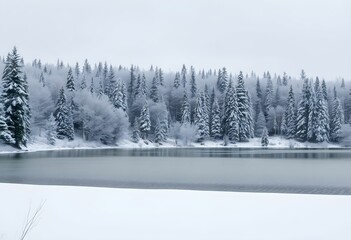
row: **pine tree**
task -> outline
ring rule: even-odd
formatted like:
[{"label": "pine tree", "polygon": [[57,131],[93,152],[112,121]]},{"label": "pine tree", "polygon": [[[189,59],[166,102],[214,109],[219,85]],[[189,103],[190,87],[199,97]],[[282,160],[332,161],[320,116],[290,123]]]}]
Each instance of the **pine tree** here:
[{"label": "pine tree", "polygon": [[160,86],[163,86],[164,84],[164,78],[162,69],[161,68],[158,70],[159,82]]},{"label": "pine tree", "polygon": [[150,89],[150,97],[153,101],[157,103],[158,101],[159,103],[160,97],[159,90],[158,88],[160,84],[157,78],[155,76],[152,81],[152,85]]},{"label": "pine tree", "polygon": [[135,118],[134,124],[133,127],[132,138],[133,142],[137,143],[138,141],[139,143],[140,137],[140,126],[138,120],[138,118]]},{"label": "pine tree", "polygon": [[8,56],[6,60],[5,67],[3,71],[2,82],[2,90],[1,99],[4,111],[4,116],[8,129],[11,134],[11,137],[15,140],[14,146],[18,148],[22,145],[26,146],[28,139],[30,131],[30,112],[28,90],[28,86],[26,80],[21,76],[22,74],[20,62],[20,57],[15,46],[12,51]]},{"label": "pine tree", "polygon": [[182,71],[181,69],[182,82],[183,88],[185,88],[187,83],[187,77],[186,79],[187,71],[186,67],[183,63]]},{"label": "pine tree", "polygon": [[342,108],[340,102],[341,101],[337,98],[334,98],[333,107],[332,117],[330,123],[330,140],[334,142],[339,142],[341,138],[341,131],[343,115]]},{"label": "pine tree", "polygon": [[44,88],[46,85],[45,80],[43,72],[41,72],[39,79],[39,81],[42,85]]},{"label": "pine tree", "polygon": [[191,72],[190,85],[191,98],[195,98],[197,93],[197,87],[196,83],[195,70],[192,66],[191,68]]},{"label": "pine tree", "polygon": [[[307,141],[307,135],[309,123],[308,124],[310,112],[310,105],[311,91],[309,81],[308,79],[304,77],[304,82],[302,92],[302,98],[299,103],[297,113],[296,132],[295,136],[298,140],[303,141]],[[304,72],[300,75],[304,76]]]},{"label": "pine tree", "polygon": [[221,136],[221,126],[220,111],[218,103],[217,98],[214,98],[213,105],[212,104],[211,122],[211,128],[210,135],[215,139],[219,139]]},{"label": "pine tree", "polygon": [[167,137],[167,133],[168,129],[167,122],[166,120],[161,120],[161,122],[159,118],[157,118],[155,130],[155,138],[154,140],[156,143],[160,143],[166,141]]},{"label": "pine tree", "polygon": [[80,74],[80,69],[79,64],[80,63],[76,62],[75,69],[75,73],[77,80]]},{"label": "pine tree", "polygon": [[184,94],[182,108],[182,115],[181,122],[182,124],[186,124],[190,123],[190,107],[186,91],[184,91]]},{"label": "pine tree", "polygon": [[46,132],[46,137],[48,144],[53,145],[55,145],[56,141],[56,128],[57,128],[55,119],[53,115],[51,115],[48,122]]},{"label": "pine tree", "polygon": [[174,84],[173,82],[173,87],[177,89],[178,88],[179,88],[181,83],[180,82],[180,75],[178,71],[175,75]]},{"label": "pine tree", "polygon": [[96,92],[97,97],[100,99],[102,96],[104,92],[103,88],[103,84],[101,80],[99,83],[99,84],[98,88]]},{"label": "pine tree", "polygon": [[308,118],[307,133],[307,140],[310,142],[315,142],[316,140],[316,131],[318,119],[317,120],[316,101],[316,95],[311,83],[310,84],[310,97],[308,102],[309,106]]},{"label": "pine tree", "polygon": [[149,107],[147,102],[145,102],[144,106],[143,106],[139,120],[139,127],[141,134],[142,138],[145,139],[146,139],[149,131],[150,131],[151,127],[150,115],[149,111]]},{"label": "pine tree", "polygon": [[81,88],[82,90],[86,88],[87,86],[86,82],[86,78],[85,75],[83,75],[80,86],[80,90]]},{"label": "pine tree", "polygon": [[95,91],[94,83],[94,79],[92,76],[91,81],[91,83],[89,87],[89,91],[91,92],[92,95]]},{"label": "pine tree", "polygon": [[225,98],[224,114],[222,122],[222,127],[224,135],[228,136],[229,140],[232,142],[237,142],[239,139],[238,115],[238,111],[237,95],[234,87],[233,87],[231,82],[230,81],[228,88]]},{"label": "pine tree", "polygon": [[268,132],[267,128],[264,128],[263,131],[261,141],[261,145],[264,147],[268,146],[269,142],[268,136]]},{"label": "pine tree", "polygon": [[130,81],[128,87],[128,106],[130,107],[132,104],[134,99],[135,93],[134,95],[134,90],[135,86],[134,86],[136,81],[135,70],[133,66],[133,64],[130,69]]},{"label": "pine tree", "polygon": [[288,84],[288,77],[285,71],[283,74],[282,82],[283,86],[287,86]]},{"label": "pine tree", "polygon": [[56,123],[56,128],[57,138],[60,139],[68,138],[70,141],[73,138],[72,133],[73,121],[71,121],[72,116],[70,107],[68,107],[63,87],[60,90],[59,96],[54,114],[55,119]]},{"label": "pine tree", "polygon": [[269,110],[273,107],[273,83],[270,75],[268,71],[267,73],[267,81],[266,92],[264,104],[264,109],[266,118],[267,118]]},{"label": "pine tree", "polygon": [[218,80],[217,84],[219,91],[223,94],[226,90],[228,86],[228,75],[227,71],[225,67],[224,66],[222,70],[223,71],[219,70],[218,75]]},{"label": "pine tree", "polygon": [[201,142],[205,139],[207,133],[206,128],[206,122],[203,109],[203,102],[201,96],[201,92],[196,99],[195,111],[194,116],[194,123],[197,129],[198,137],[198,141]]},{"label": "pine tree", "polygon": [[76,90],[75,87],[75,83],[74,78],[72,73],[72,69],[70,67],[68,73],[66,80],[67,78],[66,83],[66,88],[67,90],[72,92]]},{"label": "pine tree", "polygon": [[296,106],[294,94],[292,86],[290,86],[290,90],[288,95],[288,99],[286,109],[284,114],[285,128],[285,135],[286,135],[288,139],[294,138],[296,133],[296,126],[297,122],[296,115]]},{"label": "pine tree", "polygon": [[242,72],[240,72],[238,76],[238,81],[237,85],[236,90],[238,109],[238,125],[239,141],[248,141],[249,138],[253,137],[252,126],[251,104],[249,100],[248,94],[245,88],[243,76]]},{"label": "pine tree", "polygon": [[264,128],[266,128],[266,121],[264,115],[262,111],[260,111],[257,118],[255,126],[254,135],[257,137],[261,137],[263,132]]},{"label": "pine tree", "polygon": [[323,92],[321,86],[317,85],[316,100],[315,110],[316,114],[316,119],[314,128],[315,132],[316,139],[315,140],[316,142],[320,142],[329,141],[329,121],[328,106],[327,101],[324,100]]},{"label": "pine tree", "polygon": [[9,144],[14,144],[15,142],[15,141],[12,136],[11,132],[8,130],[8,126],[7,125],[6,120],[3,115],[3,113],[1,113],[0,118],[0,139],[4,142],[2,143]]}]

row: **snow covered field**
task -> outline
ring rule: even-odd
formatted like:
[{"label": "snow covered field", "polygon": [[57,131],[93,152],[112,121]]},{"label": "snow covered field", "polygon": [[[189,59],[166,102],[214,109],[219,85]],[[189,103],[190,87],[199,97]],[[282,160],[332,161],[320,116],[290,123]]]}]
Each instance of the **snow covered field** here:
[{"label": "snow covered field", "polygon": [[298,195],[290,194],[270,194],[168,190],[142,190],[72,187],[44,186],[5,184],[0,184],[0,239],[9,240],[18,239],[29,208],[33,211],[45,201],[37,226],[27,236],[26,240],[75,240],[79,239],[90,240],[114,240],[118,239],[129,240],[192,240],[196,239],[207,240],[219,239],[262,240],[328,240],[332,239],[343,240],[351,240],[351,196]]},{"label": "snow covered field", "polygon": [[[56,140],[56,145],[54,146],[47,144],[47,140],[43,137],[36,137],[36,139],[28,144],[28,148],[24,151],[28,151],[32,152],[37,151],[53,150],[76,149],[83,149],[106,148],[163,148],[186,147],[190,147],[213,148],[222,147],[226,148],[230,147],[243,148],[262,148],[260,138],[254,138],[249,141],[251,142],[243,142],[235,144],[229,144],[228,146],[224,146],[222,141],[205,141],[204,144],[196,143],[191,143],[185,146],[179,141],[177,145],[174,139],[169,139],[161,145],[155,143],[149,142],[139,141],[139,143],[135,143],[129,140],[121,140],[116,146],[108,145],[104,145],[100,143],[96,142],[90,142],[77,138],[73,141],[63,140]],[[342,147],[336,144],[325,143],[321,144],[311,143],[303,143],[293,140],[289,140],[278,136],[269,138],[270,144],[269,142],[268,148],[340,148]],[[22,152],[19,150],[7,145],[0,144],[0,153]]]}]

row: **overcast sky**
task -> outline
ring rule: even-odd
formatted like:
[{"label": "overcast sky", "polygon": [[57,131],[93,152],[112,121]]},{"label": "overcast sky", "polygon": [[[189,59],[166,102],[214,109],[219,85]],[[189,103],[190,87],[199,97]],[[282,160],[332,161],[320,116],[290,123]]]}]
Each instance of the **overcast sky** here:
[{"label": "overcast sky", "polygon": [[87,58],[92,63],[101,60],[105,60],[114,65],[122,64],[128,66],[133,63],[147,69],[152,64],[160,66],[165,70],[179,70],[183,64],[194,65],[196,69],[226,67],[233,72],[243,71],[248,72],[252,70],[260,74],[267,70],[279,73],[285,71],[296,77],[303,67],[309,76],[318,76],[332,79],[341,76],[351,80],[351,0],[173,0],[0,0],[0,55],[4,56],[15,44],[27,62],[39,57],[43,62],[56,63],[57,57],[71,63],[82,62]]}]

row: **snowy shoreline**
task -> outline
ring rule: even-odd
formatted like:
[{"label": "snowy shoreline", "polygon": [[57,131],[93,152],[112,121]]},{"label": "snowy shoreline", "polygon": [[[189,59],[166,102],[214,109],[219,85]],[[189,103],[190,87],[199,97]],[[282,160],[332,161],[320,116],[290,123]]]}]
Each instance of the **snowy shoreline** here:
[{"label": "snowy shoreline", "polygon": [[42,139],[37,139],[28,145],[28,148],[24,150],[20,150],[4,145],[0,145],[0,154],[11,154],[16,153],[37,152],[51,151],[74,150],[86,150],[97,149],[101,150],[106,149],[142,149],[173,148],[231,148],[235,149],[239,148],[265,149],[285,149],[289,150],[294,149],[298,150],[305,149],[350,149],[350,148],[328,143],[322,144],[304,143],[279,137],[270,137],[270,144],[266,147],[261,147],[260,138],[254,138],[249,142],[245,142],[233,144],[226,146],[223,145],[223,141],[206,141],[202,144],[198,143],[193,143],[186,145],[176,145],[175,140],[171,139],[161,145],[155,143],[139,141],[139,143],[135,143],[129,140],[124,140],[117,143],[119,144],[115,146],[109,145],[105,145],[94,142],[86,142],[80,139],[77,139],[73,141],[62,140],[58,140],[54,146],[48,144]]},{"label": "snowy shoreline", "polygon": [[92,240],[99,239],[112,240],[120,238],[127,239],[159,240],[164,239],[201,239],[205,240],[216,239],[230,240],[235,236],[239,239],[251,240],[255,239],[270,240],[318,239],[323,240],[336,239],[343,240],[350,239],[351,235],[348,227],[351,223],[350,212],[350,196],[282,194],[270,193],[249,193],[173,190],[145,190],[102,188],[59,186],[46,186],[0,183],[0,194],[2,198],[0,208],[0,236],[4,239],[16,239],[21,230],[29,210],[31,216],[39,206],[43,205],[40,215],[35,227],[30,231],[26,239],[31,240],[44,240],[81,239]]}]

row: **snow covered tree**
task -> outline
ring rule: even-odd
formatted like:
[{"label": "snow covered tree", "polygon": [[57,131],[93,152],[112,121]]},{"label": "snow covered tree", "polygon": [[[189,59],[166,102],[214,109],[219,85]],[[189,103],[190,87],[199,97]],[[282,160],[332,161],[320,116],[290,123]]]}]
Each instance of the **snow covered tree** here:
[{"label": "snow covered tree", "polygon": [[264,128],[266,128],[266,121],[264,115],[262,111],[260,111],[257,118],[255,126],[254,135],[257,137],[261,137],[263,132]]},{"label": "snow covered tree", "polygon": [[154,77],[153,76],[152,84],[150,90],[150,97],[153,101],[157,103],[160,99],[160,95],[158,87],[159,87],[160,83],[158,80],[158,78]]},{"label": "snow covered tree", "polygon": [[160,143],[165,141],[167,138],[167,134],[168,128],[167,121],[163,120],[161,120],[158,118],[157,118],[155,130],[155,139],[154,139],[156,143]]},{"label": "snow covered tree", "polygon": [[214,98],[213,105],[212,104],[211,122],[210,136],[215,139],[219,139],[221,136],[221,126],[220,111],[218,103],[217,98]]},{"label": "snow covered tree", "polygon": [[86,82],[86,78],[84,74],[81,80],[80,89],[82,90],[86,88],[87,86]]},{"label": "snow covered tree", "polygon": [[[298,140],[303,141],[307,141],[307,135],[309,123],[308,124],[310,112],[310,105],[311,91],[309,81],[307,78],[304,78],[304,82],[302,90],[302,98],[299,103],[297,113],[296,128],[296,132],[295,136]],[[302,75],[303,77],[304,75],[304,71]]]},{"label": "snow covered tree", "polygon": [[103,91],[103,84],[101,80],[99,83],[99,84],[98,88],[96,92],[97,97],[100,98],[101,98],[104,92],[103,93],[104,89]]},{"label": "snow covered tree", "polygon": [[238,76],[238,80],[236,88],[237,101],[238,107],[238,127],[239,141],[248,141],[248,139],[253,137],[252,127],[253,121],[252,122],[251,108],[251,104],[249,99],[248,94],[245,88],[243,76],[242,72],[240,72]]},{"label": "snow covered tree", "polygon": [[239,140],[239,136],[238,115],[238,111],[237,95],[234,87],[233,87],[231,82],[230,81],[227,92],[225,96],[225,100],[224,113],[222,121],[222,127],[224,135],[228,136],[229,140],[232,142],[236,142]]},{"label": "snow covered tree", "polygon": [[149,131],[150,131],[151,127],[151,125],[149,109],[148,103],[145,101],[144,105],[142,109],[141,114],[139,118],[139,128],[141,133],[141,137],[144,139],[146,139]]},{"label": "snow covered tree", "polygon": [[208,136],[208,125],[206,122],[206,118],[204,113],[204,109],[201,93],[197,96],[195,109],[194,118],[194,123],[197,129],[198,137],[198,141],[201,142]]},{"label": "snow covered tree", "polygon": [[91,79],[91,83],[89,87],[89,91],[91,92],[92,95],[95,91],[94,80],[93,76]]},{"label": "snow covered tree", "polygon": [[45,80],[43,72],[41,72],[39,79],[39,81],[42,85],[44,88],[46,85]]},{"label": "snow covered tree", "polygon": [[261,141],[261,145],[264,147],[268,146],[269,142],[268,136],[268,132],[267,128],[264,128],[262,134]]},{"label": "snow covered tree", "polygon": [[195,70],[192,66],[191,69],[191,73],[190,84],[190,88],[191,98],[195,98],[197,93],[197,86],[196,81]]},{"label": "snow covered tree", "polygon": [[342,108],[340,102],[341,101],[337,98],[334,98],[333,107],[332,117],[330,123],[330,140],[334,142],[339,142],[341,138],[341,131],[343,115]]},{"label": "snow covered tree", "polygon": [[227,89],[229,80],[228,79],[228,74],[226,69],[225,67],[221,70],[219,70],[218,75],[217,86],[220,92],[223,94],[226,90]]},{"label": "snow covered tree", "polygon": [[294,138],[296,133],[296,120],[297,122],[296,115],[296,106],[294,94],[292,86],[290,86],[290,91],[289,91],[287,104],[284,116],[285,126],[285,134],[288,139]]},{"label": "snow covered tree", "polygon": [[132,65],[130,69],[130,81],[128,87],[128,105],[130,108],[133,102],[134,96],[135,96],[134,91],[136,79],[135,70],[134,66]]},{"label": "snow covered tree", "polygon": [[136,143],[139,142],[140,138],[140,128],[138,120],[138,118],[135,118],[134,124],[133,127],[132,137],[132,141]]},{"label": "snow covered tree", "polygon": [[268,71],[267,76],[267,82],[265,98],[264,105],[264,109],[266,118],[269,111],[273,106],[273,83],[270,75]]},{"label": "snow covered tree", "polygon": [[318,142],[325,142],[329,141],[329,119],[328,106],[327,101],[324,100],[323,92],[321,86],[317,84],[315,109],[316,119],[314,127],[315,135],[315,141]]},{"label": "snow covered tree", "polygon": [[66,80],[66,88],[67,90],[72,92],[76,90],[75,87],[75,83],[73,75],[72,70],[70,67],[68,73]]},{"label": "snow covered tree", "polygon": [[190,123],[190,107],[186,91],[184,91],[184,94],[182,108],[182,115],[181,122],[182,124],[186,124]]},{"label": "snow covered tree", "polygon": [[288,84],[288,77],[285,71],[283,74],[282,82],[283,86],[287,86]]},{"label": "snow covered tree", "polygon": [[146,97],[147,95],[146,79],[144,73],[141,78],[140,74],[139,73],[137,80],[137,84],[135,90],[135,98],[139,98]]},{"label": "snow covered tree", "polygon": [[186,88],[187,80],[187,70],[185,65],[183,64],[181,72],[182,82],[183,88]]},{"label": "snow covered tree", "polygon": [[26,146],[28,139],[30,131],[30,110],[29,103],[28,88],[26,80],[22,76],[22,72],[20,62],[20,57],[17,51],[16,47],[14,47],[11,53],[8,54],[3,72],[2,81],[2,91],[1,98],[2,104],[4,111],[4,116],[8,129],[11,134],[11,137],[15,140],[14,146],[21,149],[21,145]]},{"label": "snow covered tree", "polygon": [[14,144],[15,142],[15,141],[12,136],[10,130],[9,132],[8,127],[6,121],[6,120],[3,115],[3,113],[1,113],[0,118],[0,139],[1,139],[3,143],[8,144]]},{"label": "snow covered tree", "polygon": [[51,115],[48,121],[46,129],[46,137],[48,144],[53,145],[55,145],[56,141],[56,128],[57,128],[55,119],[53,115]]},{"label": "snow covered tree", "polygon": [[71,138],[75,136],[72,136],[72,132],[74,132],[73,127],[71,110],[67,103],[67,102],[63,87],[60,90],[59,96],[54,113],[54,115],[56,123],[56,128],[57,138],[60,139],[68,138],[70,140],[74,140]]},{"label": "snow covered tree", "polygon": [[173,82],[173,87],[177,89],[178,88],[179,88],[181,83],[180,82],[180,75],[178,71],[175,75],[174,84]]}]

